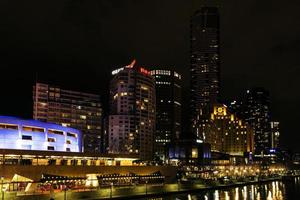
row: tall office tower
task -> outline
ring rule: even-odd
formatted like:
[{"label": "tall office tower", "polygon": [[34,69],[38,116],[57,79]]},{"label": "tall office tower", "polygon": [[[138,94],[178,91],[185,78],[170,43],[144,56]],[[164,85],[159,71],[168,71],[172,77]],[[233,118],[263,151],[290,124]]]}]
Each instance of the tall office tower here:
[{"label": "tall office tower", "polygon": [[191,21],[191,66],[190,70],[191,76],[191,124],[192,132],[198,139],[204,139],[208,133],[205,133],[205,127],[209,122],[210,114],[213,110],[213,105],[217,103],[218,101],[220,90],[220,57],[219,13],[217,8],[213,7],[203,7],[192,16]]},{"label": "tall office tower", "polygon": [[271,139],[271,135],[270,104],[269,92],[263,88],[254,88],[250,90],[247,90],[244,102],[243,114],[246,122],[252,127],[254,131],[255,153],[257,155],[264,153],[268,153],[272,145]]},{"label": "tall office tower", "polygon": [[163,161],[166,154],[165,150],[168,144],[173,144],[178,141],[181,134],[181,122],[182,98],[181,94],[182,86],[182,79],[181,75],[176,72],[172,70],[157,70],[151,70],[151,75],[155,78],[156,90],[156,122],[155,143],[154,147],[156,157],[158,157]]},{"label": "tall office tower", "polygon": [[238,118],[228,110],[228,108],[224,105],[215,105],[213,111],[211,114],[211,127],[209,131],[211,134],[206,138],[207,142],[211,144],[212,151],[217,151],[227,153],[233,155],[243,155],[247,152],[253,152],[253,130],[242,120]]},{"label": "tall office tower", "polygon": [[101,152],[101,138],[102,110],[99,95],[63,89],[57,86],[46,84],[40,83],[36,83],[33,87],[33,118],[37,120],[59,124],[63,126],[75,128],[82,131],[83,135],[83,146],[84,152]]},{"label": "tall office tower", "polygon": [[272,121],[271,124],[271,143],[272,141],[271,147],[274,149],[278,148],[279,146],[280,129],[279,124],[281,123],[274,121]]},{"label": "tall office tower", "polygon": [[113,71],[113,77],[110,84],[110,110],[108,130],[109,153],[134,154],[138,154],[141,160],[151,160],[153,157],[153,148],[154,142],[153,142],[155,130],[155,110],[156,105],[155,100],[156,100],[155,93],[155,81],[148,70],[135,65],[135,60],[129,65]]},{"label": "tall office tower", "polygon": [[241,119],[244,119],[244,115],[243,111],[244,107],[243,101],[239,100],[235,100],[225,105],[229,106],[228,107],[228,110],[232,113],[234,114]]}]

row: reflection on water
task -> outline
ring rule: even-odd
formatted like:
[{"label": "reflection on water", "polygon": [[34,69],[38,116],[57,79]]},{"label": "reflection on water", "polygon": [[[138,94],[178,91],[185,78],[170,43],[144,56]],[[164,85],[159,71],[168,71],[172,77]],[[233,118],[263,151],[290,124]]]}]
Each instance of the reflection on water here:
[{"label": "reflection on water", "polygon": [[264,184],[256,185],[251,185],[233,188],[225,190],[219,190],[204,192],[200,192],[196,194],[184,194],[173,196],[164,197],[156,198],[149,198],[148,200],[152,199],[153,200],[289,200],[300,199],[300,176],[293,181],[288,182],[276,181]]}]

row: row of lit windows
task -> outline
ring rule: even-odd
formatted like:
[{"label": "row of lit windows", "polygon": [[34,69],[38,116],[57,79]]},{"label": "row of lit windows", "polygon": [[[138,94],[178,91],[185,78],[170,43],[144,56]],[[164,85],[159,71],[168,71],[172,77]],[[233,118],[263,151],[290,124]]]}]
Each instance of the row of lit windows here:
[{"label": "row of lit windows", "polygon": [[[22,135],[22,140],[32,140],[32,136],[26,135]],[[52,138],[50,137],[46,140],[49,142],[56,142],[56,138]],[[71,141],[70,140],[66,140],[66,144],[71,144]]]},{"label": "row of lit windows", "polygon": [[156,81],[156,84],[159,85],[170,85],[171,83],[170,82],[160,81]]},{"label": "row of lit windows", "polygon": [[[43,133],[45,132],[45,128],[29,126],[22,126],[22,130],[24,131],[31,132],[39,132]],[[12,124],[0,124],[0,129],[19,130],[18,129],[18,125]],[[56,134],[60,135],[64,135],[64,131],[56,130],[52,129],[48,129],[48,133]],[[67,132],[67,136],[73,137],[77,138],[77,134],[73,133]]]}]

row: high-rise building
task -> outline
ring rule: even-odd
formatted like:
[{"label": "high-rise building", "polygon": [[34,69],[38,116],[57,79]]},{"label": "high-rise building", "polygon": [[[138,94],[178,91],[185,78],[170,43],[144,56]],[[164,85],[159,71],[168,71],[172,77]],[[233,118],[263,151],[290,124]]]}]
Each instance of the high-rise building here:
[{"label": "high-rise building", "polygon": [[163,160],[166,153],[166,148],[169,144],[173,143],[179,139],[182,130],[181,123],[182,98],[181,94],[182,86],[182,76],[178,73],[173,70],[167,70],[157,69],[151,71],[151,75],[155,78],[156,90],[156,122],[155,143],[154,148],[156,156]]},{"label": "high-rise building", "polygon": [[279,143],[280,131],[280,126],[279,128],[280,123],[276,121],[272,121],[271,124],[271,145],[272,149],[275,149],[279,147]]},{"label": "high-rise building", "polygon": [[33,87],[33,118],[37,120],[59,124],[66,127],[71,127],[82,131],[83,135],[83,146],[84,152],[100,152],[101,148],[101,138],[102,110],[99,95],[75,91],[67,90],[57,86],[41,83],[36,83]]},{"label": "high-rise building", "polygon": [[208,127],[210,133],[205,140],[206,142],[211,144],[211,150],[226,153],[233,155],[242,155],[247,152],[253,152],[253,142],[254,144],[253,137],[253,130],[242,120],[238,118],[228,110],[227,106],[223,105],[215,105],[213,111],[211,114],[211,126]]},{"label": "high-rise building", "polygon": [[143,160],[151,160],[153,157],[153,153],[155,126],[155,110],[156,105],[155,100],[156,100],[155,93],[155,81],[148,70],[142,67],[135,66],[135,61],[129,65],[118,69],[112,72],[113,77],[110,84],[110,110],[108,130],[109,153],[136,154]]},{"label": "high-rise building", "polygon": [[200,139],[203,139],[207,133],[205,133],[205,125],[209,123],[210,114],[213,110],[214,104],[218,103],[220,88],[220,53],[219,14],[218,9],[214,7],[203,7],[192,16],[191,21],[191,66],[190,70],[191,76],[191,126],[193,135]]},{"label": "high-rise building", "polygon": [[253,88],[246,91],[246,96],[244,106],[244,113],[245,121],[248,122],[254,131],[255,150],[255,154],[268,153],[271,146],[271,128],[270,121],[271,123],[270,110],[270,101],[269,92],[263,88]]}]

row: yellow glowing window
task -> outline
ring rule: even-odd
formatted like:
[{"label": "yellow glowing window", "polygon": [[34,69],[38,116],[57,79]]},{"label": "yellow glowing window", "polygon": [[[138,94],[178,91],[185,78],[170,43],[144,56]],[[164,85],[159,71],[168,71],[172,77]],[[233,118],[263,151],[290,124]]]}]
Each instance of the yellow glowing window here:
[{"label": "yellow glowing window", "polygon": [[55,142],[57,140],[54,138],[48,138],[48,142]]},{"label": "yellow glowing window", "polygon": [[59,130],[49,129],[48,128],[48,133],[62,135],[64,135],[64,132]]},{"label": "yellow glowing window", "polygon": [[80,115],[80,119],[86,119],[86,116],[84,115]]},{"label": "yellow glowing window", "polygon": [[46,130],[43,128],[35,127],[27,126],[23,126],[22,129],[23,131],[36,132],[43,132]]},{"label": "yellow glowing window", "polygon": [[192,151],[192,158],[198,158],[198,149],[197,148],[193,148]]},{"label": "yellow glowing window", "polygon": [[5,129],[18,130],[18,125],[8,124],[0,124],[0,129]]}]

